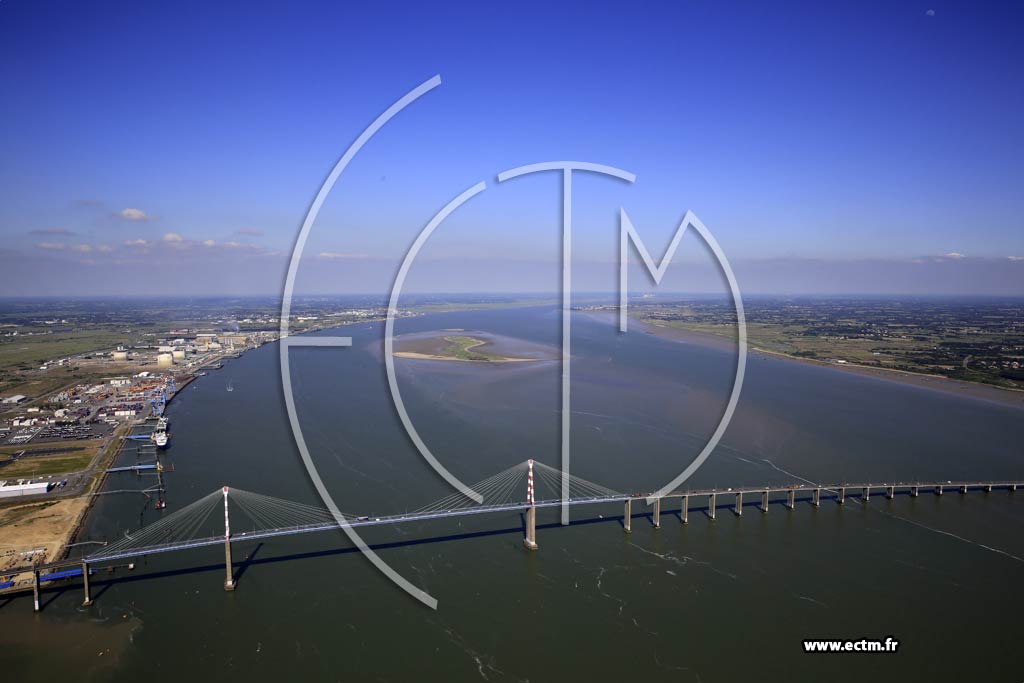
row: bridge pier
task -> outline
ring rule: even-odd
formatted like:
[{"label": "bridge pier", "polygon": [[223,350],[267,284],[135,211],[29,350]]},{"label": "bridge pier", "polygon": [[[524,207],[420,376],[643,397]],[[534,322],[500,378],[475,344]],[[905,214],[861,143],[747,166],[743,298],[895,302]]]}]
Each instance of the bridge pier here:
[{"label": "bridge pier", "polygon": [[233,579],[232,556],[231,552],[230,541],[226,539],[225,542],[225,570],[226,570],[224,586],[224,591],[233,591],[235,588],[235,583]]},{"label": "bridge pier", "polygon": [[716,493],[711,493],[709,496],[708,512],[710,519],[714,520],[716,512]]},{"label": "bridge pier", "polygon": [[894,498],[895,492],[895,486],[889,486],[888,488],[887,486],[886,497],[890,500]]},{"label": "bridge pier", "polygon": [[984,491],[987,492],[991,492],[993,487],[992,486],[991,484],[988,484],[984,486]]},{"label": "bridge pier", "polygon": [[941,496],[943,493],[943,486],[941,485],[936,485],[934,492],[937,495]]},{"label": "bridge pier", "polygon": [[768,511],[769,493],[768,489],[762,492],[761,508],[760,506],[761,512],[767,513]]},{"label": "bridge pier", "polygon": [[627,533],[631,533],[631,508],[632,498],[625,500],[625,507],[623,524],[624,526],[624,531]]},{"label": "bridge pier", "polygon": [[915,497],[915,498],[919,496],[919,487],[917,486],[912,486],[910,489],[910,493],[911,497]]},{"label": "bridge pier", "polygon": [[743,494],[741,491],[736,494],[736,500],[735,504],[734,511],[737,516],[742,516]]},{"label": "bridge pier", "polygon": [[530,550],[537,550],[539,547],[536,541],[536,508],[532,506],[528,508],[526,515],[526,535],[523,541],[525,547]]},{"label": "bridge pier", "polygon": [[653,524],[654,528],[660,528],[660,518],[661,498],[656,498],[653,504]]},{"label": "bridge pier", "polygon": [[1017,484],[1011,484],[1008,488],[1009,491],[1014,492],[1017,490]]},{"label": "bridge pier", "polygon": [[870,493],[871,487],[865,486],[863,489],[862,502],[868,503],[870,498]]},{"label": "bridge pier", "polygon": [[837,502],[839,505],[843,505],[845,501],[845,487],[840,487],[838,490],[838,495]]},{"label": "bridge pier", "polygon": [[688,495],[683,495],[681,499],[681,520],[684,524],[688,523]]},{"label": "bridge pier", "polygon": [[815,488],[813,492],[812,504],[816,507],[820,507],[821,488]]},{"label": "bridge pier", "polygon": [[89,568],[87,562],[83,561],[82,564],[83,588],[84,592],[84,599],[82,605],[84,607],[89,607],[92,603],[90,591],[89,576]]},{"label": "bridge pier", "polygon": [[39,572],[37,569],[33,569],[33,585],[34,607],[34,612],[39,612],[41,609],[39,586]]},{"label": "bridge pier", "polygon": [[795,497],[796,489],[791,488],[788,492],[787,501],[786,506],[791,510],[795,509]]},{"label": "bridge pier", "polygon": [[965,485],[960,487],[960,493],[962,494],[966,494],[968,490],[968,487]]}]

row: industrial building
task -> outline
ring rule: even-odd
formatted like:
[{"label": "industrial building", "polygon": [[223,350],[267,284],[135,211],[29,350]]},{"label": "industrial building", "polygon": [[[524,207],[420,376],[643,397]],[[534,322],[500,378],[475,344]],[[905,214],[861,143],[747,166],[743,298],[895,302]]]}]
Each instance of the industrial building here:
[{"label": "industrial building", "polygon": [[47,482],[41,482],[9,483],[5,481],[0,483],[0,499],[36,495],[46,493],[51,489],[51,484]]}]

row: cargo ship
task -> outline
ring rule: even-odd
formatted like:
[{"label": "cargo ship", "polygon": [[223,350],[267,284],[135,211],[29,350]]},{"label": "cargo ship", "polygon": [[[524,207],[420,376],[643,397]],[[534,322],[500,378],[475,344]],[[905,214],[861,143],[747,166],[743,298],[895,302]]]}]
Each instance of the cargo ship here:
[{"label": "cargo ship", "polygon": [[168,445],[170,436],[167,430],[168,420],[161,416],[157,422],[156,428],[151,437],[156,446],[160,448],[164,448]]}]

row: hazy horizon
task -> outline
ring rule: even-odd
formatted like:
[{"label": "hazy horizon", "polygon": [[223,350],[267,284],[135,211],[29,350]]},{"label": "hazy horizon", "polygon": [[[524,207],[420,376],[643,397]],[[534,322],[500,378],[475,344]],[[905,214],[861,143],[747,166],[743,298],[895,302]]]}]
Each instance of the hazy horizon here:
[{"label": "hazy horizon", "polygon": [[[305,245],[296,291],[385,291],[414,238],[440,208],[476,182],[487,181],[487,190],[457,210],[428,241],[410,272],[407,290],[550,290],[560,280],[560,183],[552,172],[496,184],[496,173],[525,164],[564,158],[606,164],[637,174],[635,184],[579,173],[573,183],[574,289],[615,289],[620,207],[624,207],[657,260],[688,209],[708,226],[733,264],[742,291],[784,293],[1024,294],[1024,165],[1024,91],[1016,87],[1024,46],[1017,36],[1024,5],[935,8],[869,4],[801,7],[652,6],[642,12],[616,6],[499,8],[469,5],[447,16],[416,6],[395,14],[357,6],[276,7],[272,14],[210,7],[68,5],[53,13],[28,3],[1,3],[0,71],[8,97],[0,121],[10,134],[0,167],[0,295],[260,293],[277,290],[310,202],[345,149],[389,104],[436,74],[442,84],[402,111],[362,149],[329,195]],[[686,238],[661,287],[721,291],[721,282],[695,240]],[[646,37],[623,50],[611,48],[625,35]]]}]

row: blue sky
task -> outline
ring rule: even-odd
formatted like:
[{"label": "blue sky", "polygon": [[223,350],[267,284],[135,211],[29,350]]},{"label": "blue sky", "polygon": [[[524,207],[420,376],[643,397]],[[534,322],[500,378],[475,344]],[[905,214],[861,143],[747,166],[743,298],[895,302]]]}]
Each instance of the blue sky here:
[{"label": "blue sky", "polygon": [[[307,246],[299,285],[310,292],[380,291],[388,287],[405,250],[432,214],[462,190],[507,168],[554,158],[607,163],[638,174],[633,187],[595,178],[579,179],[574,199],[576,265],[581,289],[613,288],[618,206],[625,206],[653,252],[660,254],[686,209],[692,209],[720,240],[746,291],[1024,293],[1024,101],[1021,3],[664,3],[634,7],[621,3],[392,5],[388,10],[348,3],[177,4],[0,2],[0,69],[5,96],[0,115],[5,141],[0,167],[0,294],[269,293],[279,291],[286,259],[311,198],[343,150],[380,111],[417,84],[438,73],[444,84],[397,117],[362,151],[333,192]],[[494,187],[458,212],[432,239],[409,278],[413,290],[527,290],[557,287],[559,185],[555,175]],[[707,256],[689,240],[664,286],[697,291],[721,285],[700,268]]]}]

